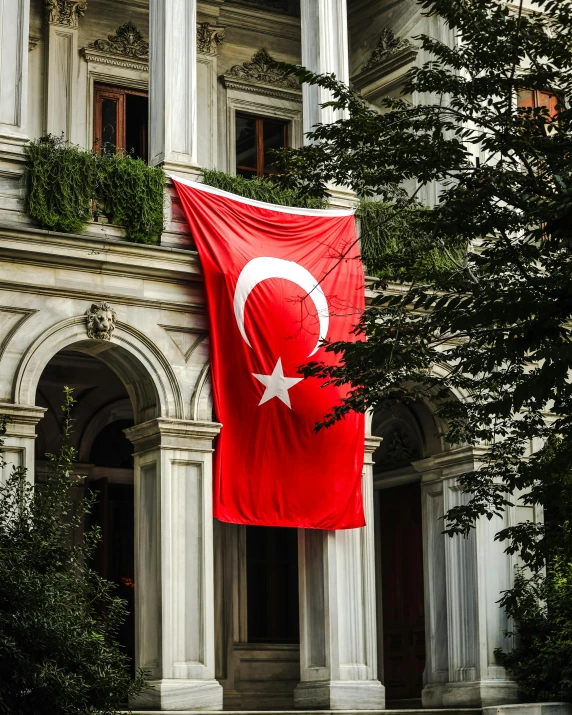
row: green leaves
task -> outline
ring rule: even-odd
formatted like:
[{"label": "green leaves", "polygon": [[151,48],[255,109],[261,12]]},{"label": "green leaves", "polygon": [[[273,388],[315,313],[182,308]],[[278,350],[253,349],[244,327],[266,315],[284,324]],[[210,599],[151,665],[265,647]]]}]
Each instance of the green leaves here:
[{"label": "green leaves", "polygon": [[[145,686],[141,673],[132,681],[129,674],[129,663],[117,641],[118,630],[126,616],[126,603],[114,595],[114,586],[100,577],[89,565],[99,538],[97,532],[88,530],[78,544],[72,545],[69,534],[84,525],[84,519],[93,503],[93,495],[74,501],[72,495],[82,484],[81,478],[73,476],[75,453],[69,442],[71,427],[72,391],[66,387],[63,409],[62,434],[63,446],[57,454],[48,455],[48,471],[34,486],[28,481],[25,468],[15,468],[0,489],[0,712],[12,715],[36,715],[43,712],[53,715],[113,715],[131,694],[141,692]],[[0,438],[5,432],[5,418],[0,421]]]},{"label": "green leaves", "polygon": [[[363,257],[377,293],[358,322],[362,342],[329,344],[326,349],[340,355],[338,366],[307,365],[303,373],[351,385],[348,397],[323,418],[320,426],[329,426],[351,409],[381,411],[421,401],[432,404],[446,445],[470,445],[478,450],[480,465],[458,478],[467,499],[446,514],[445,531],[450,535],[466,535],[480,519],[502,514],[514,504],[545,509],[546,523],[526,522],[505,527],[496,537],[530,569],[502,599],[510,615],[520,620],[520,644],[513,656],[498,654],[521,682],[526,697],[545,699],[572,698],[572,544],[570,527],[572,468],[572,239],[572,0],[538,0],[530,13],[518,2],[512,5],[494,0],[421,0],[426,13],[439,18],[440,32],[413,38],[431,60],[409,71],[402,99],[384,98],[374,110],[331,76],[319,77],[294,68],[297,77],[330,90],[348,118],[313,128],[310,145],[284,153],[284,184],[320,197],[329,182],[350,187],[365,199],[360,206]],[[421,195],[430,206],[418,206]]]},{"label": "green leaves", "polygon": [[83,150],[59,138],[49,135],[26,145],[25,149],[29,159],[28,172],[28,208],[31,218],[38,222],[40,227],[50,230],[66,232],[81,232],[102,208],[109,220],[124,227],[127,239],[136,242],[155,244],[159,243],[164,221],[163,216],[165,175],[161,167],[150,167],[141,160],[128,155],[102,154]]}]

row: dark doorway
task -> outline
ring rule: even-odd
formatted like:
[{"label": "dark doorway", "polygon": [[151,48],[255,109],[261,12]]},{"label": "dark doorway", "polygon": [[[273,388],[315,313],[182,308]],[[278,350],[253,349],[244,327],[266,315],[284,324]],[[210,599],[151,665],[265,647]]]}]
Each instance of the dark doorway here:
[{"label": "dark doorway", "polygon": [[134,674],[135,607],[134,588],[134,522],[133,447],[122,431],[133,425],[133,412],[125,386],[113,371],[97,358],[66,349],[55,355],[46,366],[39,381],[36,403],[46,409],[45,415],[38,424],[36,446],[36,470],[39,475],[44,468],[46,452],[57,452],[61,444],[60,435],[61,409],[64,385],[73,388],[76,402],[72,411],[73,420],[71,442],[77,453],[77,473],[86,476],[85,486],[97,493],[97,501],[84,526],[98,525],[101,531],[102,539],[98,546],[93,566],[104,577],[116,585],[116,594],[127,601],[129,615],[119,634],[119,641],[131,660],[131,669]]},{"label": "dark doorway", "polygon": [[382,575],[383,639],[384,680],[387,700],[421,699],[423,670],[425,666],[425,638],[421,506],[421,492],[419,484],[409,484],[404,486],[386,489],[380,492],[380,519]]},{"label": "dark doorway", "polygon": [[247,540],[247,604],[248,642],[291,643],[299,642],[297,529],[253,526],[246,528]]}]

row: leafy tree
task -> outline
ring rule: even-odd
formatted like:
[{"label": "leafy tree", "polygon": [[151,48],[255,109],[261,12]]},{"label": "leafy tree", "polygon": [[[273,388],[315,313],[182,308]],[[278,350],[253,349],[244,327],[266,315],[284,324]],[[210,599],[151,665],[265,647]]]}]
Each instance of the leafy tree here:
[{"label": "leafy tree", "polygon": [[[72,390],[66,388],[63,409],[62,446],[59,454],[49,454],[47,472],[34,486],[29,482],[24,468],[15,467],[0,489],[0,712],[12,715],[35,715],[42,713],[61,715],[111,714],[132,695],[142,691],[145,686],[141,673],[132,681],[129,674],[128,660],[117,643],[116,634],[126,615],[125,602],[113,595],[113,586],[90,568],[89,563],[100,536],[96,529],[86,532],[79,544],[72,544],[72,532],[80,526],[93,503],[94,495],[74,501],[71,493],[82,485],[73,474],[75,451],[70,445]],[[0,437],[5,434],[7,419],[0,421]]]},{"label": "leafy tree", "polygon": [[[430,398],[447,426],[444,436],[449,444],[488,445],[481,467],[459,478],[469,502],[447,512],[446,533],[466,535],[478,519],[503,513],[518,491],[526,503],[546,506],[546,524],[526,523],[504,529],[497,536],[510,553],[519,553],[529,570],[502,599],[506,608],[520,619],[521,653],[528,649],[528,659],[540,659],[539,642],[522,631],[545,615],[562,635],[566,630],[553,605],[560,599],[570,613],[570,522],[562,507],[571,508],[570,479],[572,472],[572,339],[572,109],[572,0],[536,0],[528,10],[523,1],[510,4],[493,0],[421,0],[423,11],[440,17],[457,41],[447,44],[426,35],[415,38],[431,60],[409,72],[403,96],[422,97],[422,103],[386,98],[378,111],[330,75],[317,76],[300,67],[287,70],[303,81],[330,89],[333,105],[346,111],[347,119],[314,128],[309,146],[286,152],[283,182],[320,197],[331,182],[390,203],[396,217],[412,209],[425,186],[435,184],[439,188],[437,204],[416,212],[416,235],[404,231],[401,254],[367,256],[369,274],[378,276],[378,292],[357,326],[368,342],[327,345],[342,358],[338,366],[308,364],[303,372],[352,385],[348,398],[325,417],[322,426],[331,424],[350,410],[387,409],[396,404]],[[555,646],[536,685],[516,662],[505,657],[530,697],[571,697],[570,676],[557,667],[565,652]],[[420,271],[419,257],[437,250],[448,256],[448,270]],[[523,617],[535,588],[547,601],[529,622]],[[447,366],[443,376],[431,371],[435,364]],[[455,393],[471,397],[462,401],[452,398]],[[470,246],[461,258],[458,245]],[[548,559],[548,579],[542,574]],[[532,443],[538,448],[527,458]]]}]

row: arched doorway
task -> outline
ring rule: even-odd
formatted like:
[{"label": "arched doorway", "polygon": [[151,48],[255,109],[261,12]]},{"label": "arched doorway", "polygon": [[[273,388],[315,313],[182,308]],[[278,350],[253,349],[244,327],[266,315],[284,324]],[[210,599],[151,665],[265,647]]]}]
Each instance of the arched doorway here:
[{"label": "arched doorway", "polygon": [[386,412],[374,414],[372,422],[372,434],[382,438],[381,443],[374,454],[373,478],[375,494],[377,580],[380,677],[385,686],[386,700],[392,705],[400,707],[420,705],[426,659],[424,577],[421,478],[413,463],[440,449],[434,421],[426,405],[419,404],[411,407],[399,405]]},{"label": "arched doorway", "polygon": [[60,350],[45,366],[37,386],[36,404],[46,409],[45,417],[37,424],[36,456],[36,476],[40,478],[47,453],[57,452],[60,445],[60,425],[64,386],[72,388],[76,402],[72,414],[73,421],[72,446],[78,451],[77,474],[85,476],[84,487],[96,492],[96,503],[84,527],[97,525],[101,531],[102,539],[98,547],[93,566],[102,576],[115,584],[116,594],[127,601],[129,614],[119,634],[119,640],[131,660],[133,671],[135,656],[134,500],[133,448],[123,431],[134,425],[133,408],[125,386],[112,369],[96,357],[78,352],[71,349]]}]

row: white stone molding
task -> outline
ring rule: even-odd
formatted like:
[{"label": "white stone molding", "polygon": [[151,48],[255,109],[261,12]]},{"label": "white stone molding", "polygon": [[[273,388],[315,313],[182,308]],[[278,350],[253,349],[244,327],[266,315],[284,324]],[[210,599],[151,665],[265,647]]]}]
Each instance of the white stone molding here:
[{"label": "white stone molding", "polygon": [[109,35],[107,39],[98,39],[89,45],[87,49],[95,50],[102,53],[132,58],[148,63],[149,59],[149,44],[143,37],[135,25],[130,21],[117,28],[115,35]]},{"label": "white stone molding", "polygon": [[0,484],[4,484],[13,468],[25,468],[27,472],[27,480],[32,483],[34,479],[34,448],[36,437],[35,426],[44,415],[47,409],[33,405],[24,405],[0,402],[0,415],[7,415],[10,419],[7,428],[6,434],[3,438],[4,443],[1,449],[2,456],[6,463],[0,471]]},{"label": "white stone molding", "polygon": [[0,306],[0,361],[4,353],[10,342],[16,333],[31,316],[38,312],[36,309],[29,309],[10,306]]},{"label": "white stone molding", "polygon": [[296,42],[300,42],[300,18],[279,13],[269,12],[267,8],[244,5],[226,2],[221,8],[220,17],[220,23],[237,30],[245,30],[262,35],[270,35],[278,38],[292,40]]},{"label": "white stone molding", "polygon": [[23,144],[28,140],[27,133],[28,50],[30,0],[0,0],[0,74],[2,78],[0,85],[0,150],[8,152],[21,153]]},{"label": "white stone molding", "polygon": [[227,86],[226,91],[226,124],[225,141],[227,149],[221,158],[222,165],[227,167],[227,172],[234,173],[236,165],[236,113],[240,112],[278,118],[289,122],[289,146],[297,148],[303,144],[302,123],[302,107],[299,100],[301,95],[293,97],[279,96],[267,91],[263,86],[243,83],[245,85]]},{"label": "white stone molding", "polygon": [[372,101],[396,89],[403,83],[406,73],[413,63],[417,55],[417,50],[408,40],[397,37],[391,29],[386,27],[382,31],[377,44],[370,57],[361,70],[352,77],[352,84],[367,100]]},{"label": "white stone molding", "polygon": [[[184,407],[179,384],[170,364],[155,345],[144,335],[133,327],[119,321],[110,341],[87,339],[85,329],[85,315],[79,315],[61,321],[42,330],[26,348],[18,366],[13,383],[14,403],[33,406],[35,402],[36,389],[41,375],[47,363],[59,351],[72,346],[76,351],[94,355],[107,364],[122,378],[132,401],[136,422],[159,415],[183,418]],[[123,310],[118,307],[119,315]]]},{"label": "white stone molding", "polygon": [[149,160],[151,165],[163,164],[166,170],[177,173],[196,174],[198,163],[196,29],[197,0],[150,0],[150,124],[149,128],[150,142]]},{"label": "white stone molding", "polygon": [[[502,518],[480,519],[467,538],[444,536],[442,516],[451,508],[465,502],[468,498],[458,486],[457,476],[478,466],[480,451],[469,447],[461,447],[415,462],[414,466],[422,477],[423,536],[427,658],[424,689],[422,695],[424,707],[483,707],[518,701],[517,685],[496,661],[494,651],[496,647],[509,648],[511,644],[504,636],[505,630],[510,630],[510,623],[498,603],[502,591],[511,588],[515,558],[504,553],[504,545],[494,540],[495,534],[502,528],[516,522],[518,506],[509,508]],[[537,514],[531,513],[526,518],[538,518]]]},{"label": "white stone molding", "polygon": [[245,87],[243,86],[260,85],[275,93],[271,96],[284,96],[288,98],[293,98],[300,93],[300,86],[298,81],[295,77],[287,75],[283,72],[274,68],[271,64],[274,60],[266,49],[262,48],[253,55],[250,61],[232,66],[222,77],[225,86]]},{"label": "white stone molding", "polygon": [[371,455],[380,443],[379,437],[367,437],[365,444],[366,451],[362,486],[367,526],[363,528],[337,531],[299,530],[299,560],[301,681],[294,693],[295,706],[299,708],[319,708],[329,710],[382,710],[385,705],[384,689],[377,677],[377,655],[373,496]]},{"label": "white stone molding", "polygon": [[135,570],[136,596],[136,665],[148,670],[151,688],[136,698],[132,706],[161,710],[221,710],[223,697],[222,687],[215,679],[213,555],[212,482],[212,441],[219,431],[219,423],[156,419],[125,430],[135,449]]}]

